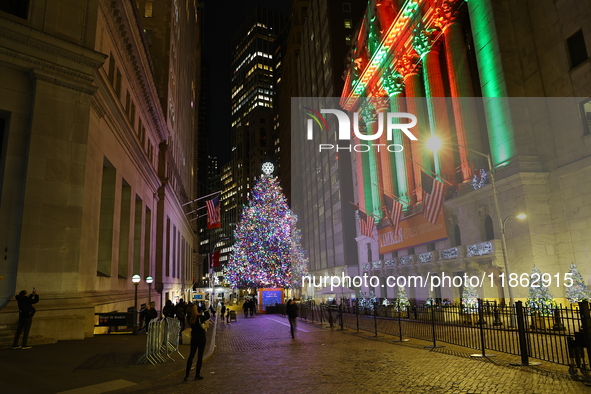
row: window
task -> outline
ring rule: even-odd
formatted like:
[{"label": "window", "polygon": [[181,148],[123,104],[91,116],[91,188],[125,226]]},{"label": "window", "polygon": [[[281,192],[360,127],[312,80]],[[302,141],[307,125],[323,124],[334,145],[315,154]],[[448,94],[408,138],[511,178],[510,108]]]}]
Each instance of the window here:
[{"label": "window", "polygon": [[577,66],[587,60],[588,56],[585,42],[582,30],[578,30],[577,32],[570,36],[567,40],[567,44],[571,69]]},{"label": "window", "polygon": [[345,40],[346,45],[350,46],[351,44],[351,36],[347,36],[346,35]]},{"label": "window", "polygon": [[591,134],[591,98],[587,98],[587,99],[580,103],[580,111],[583,123],[584,130],[584,134],[587,135]]},{"label": "window", "polygon": [[153,17],[153,11],[154,1],[146,0],[144,10],[144,17],[149,18]]},{"label": "window", "polygon": [[350,19],[345,19],[344,22],[344,28],[347,29],[351,29],[352,27],[352,20]]},{"label": "window", "polygon": [[491,218],[488,214],[485,220],[484,224],[485,234],[485,241],[489,241],[494,239],[494,232],[493,223]]},{"label": "window", "polygon": [[13,0],[11,1],[0,1],[0,11],[2,11],[23,19],[28,19],[29,0]]},{"label": "window", "polygon": [[343,3],[343,12],[351,12],[351,7],[350,3]]}]

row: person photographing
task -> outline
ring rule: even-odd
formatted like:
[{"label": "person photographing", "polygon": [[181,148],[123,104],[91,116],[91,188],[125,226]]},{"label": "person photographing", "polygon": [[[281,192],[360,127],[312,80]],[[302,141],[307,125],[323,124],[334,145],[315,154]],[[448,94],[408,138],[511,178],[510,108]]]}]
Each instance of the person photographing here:
[{"label": "person photographing", "polygon": [[[32,323],[32,319],[37,310],[32,306],[39,301],[39,294],[38,296],[35,286],[31,295],[27,296],[27,291],[25,290],[20,291],[15,297],[18,303],[19,311],[19,317],[17,329],[13,343],[12,349],[30,349],[31,347],[27,345],[28,337]],[[21,333],[23,334],[22,342],[22,346],[18,346],[18,344]]]},{"label": "person photographing", "polygon": [[207,310],[199,311],[195,304],[188,304],[186,315],[187,322],[191,328],[191,337],[190,352],[186,366],[186,374],[183,380],[187,381],[190,373],[192,362],[195,355],[197,353],[195,380],[200,380],[204,378],[200,374],[202,365],[204,352],[206,344],[206,332],[203,326],[210,318],[210,314]]}]

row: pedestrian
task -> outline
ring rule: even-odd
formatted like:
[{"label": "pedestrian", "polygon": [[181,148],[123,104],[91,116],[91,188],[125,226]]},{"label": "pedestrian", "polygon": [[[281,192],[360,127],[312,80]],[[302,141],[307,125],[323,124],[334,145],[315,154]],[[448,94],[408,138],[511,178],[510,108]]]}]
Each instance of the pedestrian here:
[{"label": "pedestrian", "polygon": [[231,311],[229,307],[227,308],[226,321],[229,325],[230,322],[230,319]]},{"label": "pedestrian", "polygon": [[249,306],[250,316],[252,317],[254,313],[255,306],[254,299],[251,299],[249,302]]},{"label": "pedestrian", "polygon": [[[13,342],[12,349],[29,349],[32,347],[27,345],[28,337],[32,323],[32,319],[37,310],[32,306],[39,301],[39,296],[37,293],[36,288],[33,288],[33,292],[27,298],[27,291],[25,290],[20,291],[15,297],[18,303],[19,311],[19,317],[17,329]],[[23,333],[22,346],[18,346],[18,344],[21,333]]]},{"label": "pedestrian", "polygon": [[226,307],[224,303],[222,301],[220,311],[221,313],[220,314],[222,322],[223,322],[225,315],[226,311]]},{"label": "pedestrian", "polygon": [[197,308],[195,304],[190,304],[187,309],[187,317],[186,319],[191,328],[191,335],[190,352],[186,366],[186,374],[184,378],[184,382],[188,380],[193,359],[197,352],[195,380],[200,380],[204,378],[200,374],[203,360],[203,356],[206,344],[206,332],[202,325],[206,323],[210,318],[209,313],[205,310],[202,314]]},{"label": "pedestrian", "polygon": [[143,321],[146,334],[148,333],[149,325],[150,321],[157,318],[157,311],[148,303],[144,309],[141,313],[141,318]]},{"label": "pedestrian", "polygon": [[249,305],[248,300],[245,300],[243,306],[244,314],[246,319],[248,317]]},{"label": "pedestrian", "polygon": [[175,311],[176,317],[179,321],[180,323],[179,340],[179,344],[183,344],[182,339],[182,332],[185,328],[185,316],[186,308],[187,306],[182,298],[181,298],[177,304],[176,307]]},{"label": "pedestrian", "polygon": [[164,318],[171,317],[169,318],[174,318],[175,314],[175,310],[174,305],[173,306],[171,299],[167,300],[164,307],[162,311]]},{"label": "pedestrian", "polygon": [[292,339],[295,339],[296,319],[298,316],[298,309],[297,305],[293,300],[289,299],[286,306],[286,313],[289,319],[290,324],[290,328]]}]

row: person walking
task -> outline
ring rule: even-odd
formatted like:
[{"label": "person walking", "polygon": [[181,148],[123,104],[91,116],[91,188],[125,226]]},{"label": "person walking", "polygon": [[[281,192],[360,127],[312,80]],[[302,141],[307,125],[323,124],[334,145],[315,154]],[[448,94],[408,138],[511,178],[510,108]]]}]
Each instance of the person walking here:
[{"label": "person walking", "polygon": [[226,321],[229,325],[230,322],[230,319],[231,311],[230,307],[228,307],[226,313],[227,311],[226,316]]},{"label": "person walking", "polygon": [[185,328],[185,324],[186,308],[187,306],[183,299],[181,298],[177,304],[176,307],[175,314],[176,312],[176,317],[179,321],[180,323],[179,340],[179,344],[183,344],[182,337],[182,332],[183,332]]},{"label": "person walking", "polygon": [[174,305],[173,306],[171,299],[167,300],[164,307],[162,311],[164,318],[171,317],[169,318],[174,318],[175,314],[175,310]]},{"label": "person walking", "polygon": [[191,335],[190,352],[186,366],[186,374],[183,381],[187,381],[189,377],[192,363],[195,355],[197,353],[195,380],[200,380],[204,378],[200,374],[203,360],[203,356],[206,344],[206,332],[202,326],[210,317],[209,312],[205,309],[202,314],[197,308],[195,304],[190,304],[187,308],[187,324],[189,324],[191,328]]},{"label": "person walking", "polygon": [[144,326],[146,334],[148,333],[150,321],[157,318],[157,312],[149,303],[145,305],[145,309],[141,312],[141,317],[144,323]]},{"label": "person walking", "polygon": [[292,339],[295,339],[296,321],[297,316],[298,318],[298,308],[296,303],[291,299],[289,299],[286,306],[286,313],[289,319],[290,324],[290,328]]},{"label": "person walking", "polygon": [[[35,288],[33,288],[33,292],[27,298],[27,291],[25,290],[20,291],[15,297],[18,303],[19,311],[19,317],[17,329],[13,342],[12,349],[29,349],[32,347],[27,345],[28,337],[32,323],[32,319],[37,310],[32,306],[39,301],[39,296],[37,293]],[[18,346],[18,344],[21,333],[23,334],[22,342],[22,346]]]},{"label": "person walking", "polygon": [[245,300],[243,305],[244,315],[246,319],[248,317],[249,305],[248,300]]},{"label": "person walking", "polygon": [[226,311],[226,307],[224,303],[222,301],[220,311],[220,315],[222,322],[223,322],[225,315]]}]

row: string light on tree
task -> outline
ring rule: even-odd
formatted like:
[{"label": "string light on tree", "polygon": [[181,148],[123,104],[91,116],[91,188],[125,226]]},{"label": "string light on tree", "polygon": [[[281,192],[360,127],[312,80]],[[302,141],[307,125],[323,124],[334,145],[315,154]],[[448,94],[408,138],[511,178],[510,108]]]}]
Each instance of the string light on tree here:
[{"label": "string light on tree", "polygon": [[290,209],[279,185],[277,178],[271,175],[274,169],[273,163],[265,163],[262,168],[264,173],[255,183],[235,231],[235,245],[224,274],[234,288],[264,288],[275,287],[292,288],[301,286],[301,277],[307,274],[307,263],[300,241],[301,236],[296,227],[297,219]]}]

